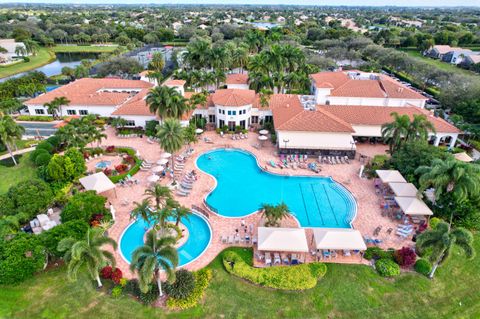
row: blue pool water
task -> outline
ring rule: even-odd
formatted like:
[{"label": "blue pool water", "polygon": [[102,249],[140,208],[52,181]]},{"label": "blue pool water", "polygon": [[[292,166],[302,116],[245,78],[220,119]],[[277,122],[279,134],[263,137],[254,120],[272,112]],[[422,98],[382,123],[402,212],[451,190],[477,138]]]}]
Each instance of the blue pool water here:
[{"label": "blue pool water", "polygon": [[103,169],[109,167],[111,165],[111,161],[102,161],[98,162],[95,166],[96,168]]},{"label": "blue pool water", "polygon": [[248,215],[258,210],[262,203],[277,204],[283,201],[287,204],[291,212],[297,219],[302,227],[351,228],[351,223],[356,214],[356,203],[352,195],[342,186],[328,177],[315,177],[285,176],[268,173],[260,169],[254,157],[250,154],[241,150],[221,149],[202,154],[197,161],[198,168],[215,177],[217,184],[215,189],[207,196],[206,201],[209,206],[220,215],[228,217],[239,217]]},{"label": "blue pool water", "polygon": [[[209,244],[211,239],[211,230],[205,219],[195,214],[190,214],[188,218],[184,218],[180,221],[185,225],[189,232],[189,236],[186,242],[182,246],[177,249],[179,257],[179,266],[182,266],[190,262],[195,259],[203,253]],[[123,234],[120,240],[120,251],[129,264],[130,263],[132,254],[135,249],[143,245],[144,241],[145,230],[150,228],[149,223],[142,219],[135,222],[128,227]]]}]

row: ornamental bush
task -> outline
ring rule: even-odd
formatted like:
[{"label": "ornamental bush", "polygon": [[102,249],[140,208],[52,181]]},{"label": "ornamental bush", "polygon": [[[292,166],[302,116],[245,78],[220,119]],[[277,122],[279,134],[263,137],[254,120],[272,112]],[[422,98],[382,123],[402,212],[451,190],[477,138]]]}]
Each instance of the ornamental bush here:
[{"label": "ornamental bush", "polygon": [[375,260],[383,258],[392,259],[393,259],[393,255],[394,251],[392,250],[384,250],[379,247],[375,246],[371,247],[368,247],[363,256],[365,259],[370,260],[374,259]]},{"label": "ornamental bush", "polygon": [[402,248],[396,251],[395,250],[394,257],[395,261],[402,267],[404,268],[408,268],[415,264],[416,258],[416,254],[414,250],[412,248],[408,247],[402,247]]},{"label": "ornamental bush", "polygon": [[50,154],[45,151],[43,150],[40,150],[45,152],[43,152],[36,156],[35,161],[35,165],[38,166],[43,166],[47,165],[52,157]]},{"label": "ornamental bush", "polygon": [[89,226],[85,221],[79,220],[73,220],[61,224],[47,231],[43,232],[38,236],[45,248],[47,253],[54,256],[59,257],[63,257],[63,252],[60,252],[57,250],[58,244],[62,239],[67,238],[72,238],[76,240],[79,240],[84,238]]},{"label": "ornamental bush", "polygon": [[327,268],[325,264],[317,263],[304,264],[293,266],[281,266],[265,268],[255,268],[248,264],[235,251],[226,251],[223,255],[223,263],[226,270],[230,273],[262,286],[278,289],[287,290],[303,290],[313,288],[317,284],[318,280],[324,276]]},{"label": "ornamental bush", "polygon": [[47,151],[48,153],[52,154],[54,150],[54,146],[47,141],[43,141],[36,146],[36,150],[42,149]]},{"label": "ornamental bush", "polygon": [[113,298],[117,298],[121,296],[122,294],[123,289],[122,286],[118,285],[116,286],[112,289],[112,290],[111,294]]},{"label": "ornamental bush", "polygon": [[416,262],[414,267],[415,271],[425,276],[427,276],[431,273],[432,269],[432,265],[431,264],[428,260],[424,259],[418,259]]},{"label": "ornamental bush", "polygon": [[379,274],[384,277],[389,277],[398,276],[400,273],[400,268],[398,264],[396,263],[391,259],[385,258],[381,258],[376,261],[375,266],[376,269]]},{"label": "ornamental bush", "polygon": [[33,276],[34,274],[42,269],[46,259],[43,246],[37,236],[31,234],[19,233],[12,239],[8,241],[0,241],[0,284],[11,284],[23,281]]},{"label": "ornamental bush", "polygon": [[169,309],[187,309],[196,306],[203,297],[206,289],[210,282],[212,277],[212,273],[211,269],[204,268],[200,270],[193,273],[195,279],[195,283],[194,288],[191,294],[184,298],[178,299],[170,296],[167,300],[166,304]]},{"label": "ornamental bush", "polygon": [[50,154],[47,150],[43,149],[36,149],[30,153],[30,159],[34,164],[35,162],[37,157],[43,154],[45,154],[50,155]]},{"label": "ornamental bush", "polygon": [[177,270],[176,275],[175,282],[171,283],[166,282],[164,286],[166,292],[169,296],[173,298],[180,299],[188,297],[192,292],[195,286],[195,278],[192,272],[190,272],[184,269],[182,269],[178,271]]},{"label": "ornamental bush", "polygon": [[150,305],[151,304],[157,300],[159,295],[159,291],[158,286],[156,282],[152,282],[149,286],[149,289],[147,293],[140,292],[139,296],[138,296],[142,303],[146,305]]},{"label": "ornamental bush", "polygon": [[105,207],[106,198],[102,196],[97,195],[94,191],[87,191],[73,195],[65,206],[61,214],[61,218],[62,222],[65,222],[73,220],[82,220],[88,223],[91,221],[93,216],[97,214],[103,214],[106,220],[111,220],[111,214]]}]

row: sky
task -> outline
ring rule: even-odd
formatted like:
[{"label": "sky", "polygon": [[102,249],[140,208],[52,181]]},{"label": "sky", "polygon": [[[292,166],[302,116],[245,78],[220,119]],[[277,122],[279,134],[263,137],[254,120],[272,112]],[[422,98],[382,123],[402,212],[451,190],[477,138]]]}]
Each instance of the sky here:
[{"label": "sky", "polygon": [[471,0],[467,1],[463,0],[396,0],[392,1],[378,0],[297,0],[207,0],[0,0],[0,4],[13,2],[20,3],[56,3],[63,4],[67,3],[90,4],[122,4],[126,3],[131,4],[149,3],[162,4],[210,4],[214,3],[219,4],[251,4],[255,5],[270,4],[282,4],[311,5],[330,5],[341,6],[345,5],[350,6],[428,6],[436,7],[441,6],[480,6],[480,0]]}]

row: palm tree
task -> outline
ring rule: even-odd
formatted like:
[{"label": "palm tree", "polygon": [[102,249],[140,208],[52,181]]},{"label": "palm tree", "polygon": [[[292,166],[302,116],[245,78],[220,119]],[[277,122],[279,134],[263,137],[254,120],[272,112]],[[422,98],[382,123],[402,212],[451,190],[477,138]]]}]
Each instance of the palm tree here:
[{"label": "palm tree", "polygon": [[196,131],[196,127],[194,124],[190,124],[189,126],[183,129],[183,131],[184,141],[188,143],[188,145],[189,145],[198,141],[198,139]]},{"label": "palm tree", "polygon": [[15,141],[20,139],[25,131],[24,127],[19,125],[15,122],[11,116],[7,115],[0,116],[0,141],[7,149],[15,166],[17,163],[12,151],[12,147],[16,146]]},{"label": "palm tree", "polygon": [[265,89],[261,89],[260,92],[259,97],[260,95],[260,104],[262,108],[265,108],[269,106],[270,98],[273,93],[271,90]]},{"label": "palm tree", "polygon": [[18,56],[24,56],[28,53],[27,52],[24,46],[18,45],[15,48],[15,54]]},{"label": "palm tree", "polygon": [[130,265],[130,270],[133,272],[137,271],[139,278],[139,287],[143,293],[147,293],[149,290],[149,285],[153,279],[156,279],[160,297],[164,295],[161,287],[160,272],[163,269],[166,273],[169,281],[173,281],[175,278],[175,269],[178,264],[178,254],[174,246],[176,243],[176,238],[168,236],[157,238],[157,235],[155,231],[151,231],[147,233],[145,245],[138,248],[132,253],[132,261]]},{"label": "palm tree", "polygon": [[113,126],[116,128],[123,127],[127,124],[127,122],[124,118],[118,117],[116,117],[112,119],[111,124]]},{"label": "palm tree", "polygon": [[[184,142],[184,138],[183,131],[182,127],[180,123],[177,119],[168,118],[161,124],[157,126],[157,137],[159,138],[161,147],[167,152],[173,154],[181,149]],[[174,156],[171,156],[172,162],[172,170],[173,168],[173,160]]]},{"label": "palm tree", "polygon": [[152,212],[150,208],[150,200],[147,198],[142,200],[142,202],[138,203],[139,202],[134,202],[135,208],[131,211],[130,215],[130,219],[133,220],[137,220],[140,218],[146,221],[146,222],[150,222],[152,218]]},{"label": "palm tree", "polygon": [[220,83],[224,82],[226,80],[226,76],[224,71],[221,69],[215,69],[213,73],[213,74],[215,78],[215,82],[216,88],[217,90],[220,85]]},{"label": "palm tree", "polygon": [[244,71],[244,67],[247,65],[248,61],[248,49],[244,47],[237,47],[233,52],[232,61],[234,66],[240,68],[242,74]]},{"label": "palm tree", "polygon": [[188,218],[191,213],[191,211],[187,208],[183,206],[179,206],[181,207],[178,207],[173,210],[173,214],[175,217],[176,221],[175,225],[178,226],[182,218],[184,218],[188,219]]},{"label": "palm tree", "polygon": [[391,115],[394,119],[393,122],[384,124],[381,129],[382,137],[389,145],[389,151],[391,155],[397,150],[398,150],[402,143],[404,138],[408,136],[410,124],[410,119],[408,115],[400,115],[394,111]]},{"label": "palm tree", "polygon": [[269,226],[278,227],[281,220],[289,215],[290,213],[288,206],[283,202],[281,202],[281,203],[277,205],[263,204],[261,205],[262,215],[266,220],[265,226]]},{"label": "palm tree", "polygon": [[166,204],[167,199],[171,198],[172,196],[170,189],[168,187],[160,185],[161,184],[155,184],[153,187],[146,189],[144,194],[149,196],[148,199],[155,199],[156,209],[159,209]]},{"label": "palm tree", "polygon": [[23,41],[23,42],[25,46],[25,49],[27,53],[31,53],[34,57],[37,54],[40,47],[38,43],[35,41],[28,39],[27,39]]},{"label": "palm tree", "polygon": [[152,56],[152,58],[149,64],[149,69],[158,73],[162,73],[163,69],[165,65],[165,61],[163,56],[161,52],[155,52]]},{"label": "palm tree", "polygon": [[413,115],[413,121],[411,121],[409,126],[407,135],[406,140],[410,141],[419,140],[428,141],[428,136],[430,132],[435,133],[435,128],[433,124],[429,121],[425,115]]},{"label": "palm tree", "polygon": [[149,94],[147,96],[146,101],[149,106],[150,111],[153,113],[158,114],[161,120],[167,117],[179,118],[188,110],[188,106],[185,99],[175,88],[171,87],[161,86],[157,86],[150,90]]},{"label": "palm tree", "polygon": [[[421,174],[419,179],[420,187],[420,193],[429,187],[435,188],[435,196],[437,200],[443,195],[450,194],[456,202],[462,202],[470,198],[478,198],[480,195],[480,170],[478,166],[465,163],[451,158],[446,160],[438,159],[433,160],[431,166],[420,166],[415,170],[415,174]],[[455,210],[451,207],[451,211],[450,224],[452,222]]]},{"label": "palm tree", "polygon": [[70,100],[63,96],[59,97],[55,97],[51,102],[56,106],[55,112],[57,110],[60,110],[60,116],[62,116],[62,106],[67,106],[70,104]]},{"label": "palm tree", "polygon": [[99,269],[107,264],[108,260],[111,265],[115,266],[115,258],[111,252],[106,250],[102,250],[103,245],[111,245],[113,249],[116,249],[117,245],[113,239],[104,236],[102,230],[98,228],[87,229],[86,239],[76,241],[71,238],[65,238],[60,241],[57,248],[61,252],[65,252],[63,257],[66,263],[68,264],[67,273],[69,279],[75,281],[78,273],[82,269],[86,269],[93,280],[96,280],[99,288],[103,286],[99,275]]},{"label": "palm tree", "polygon": [[419,252],[429,251],[428,258],[433,263],[433,267],[429,277],[433,278],[436,269],[448,259],[454,246],[461,248],[465,253],[468,259],[472,259],[475,254],[473,243],[474,238],[471,232],[463,228],[451,229],[450,225],[443,221],[440,221],[434,229],[427,230],[423,233],[417,236],[416,247]]}]

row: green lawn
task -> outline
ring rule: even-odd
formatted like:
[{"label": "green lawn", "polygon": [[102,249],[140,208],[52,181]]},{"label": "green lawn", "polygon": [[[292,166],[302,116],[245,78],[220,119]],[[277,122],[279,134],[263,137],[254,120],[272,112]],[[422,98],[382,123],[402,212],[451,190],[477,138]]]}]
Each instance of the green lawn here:
[{"label": "green lawn", "polygon": [[401,52],[402,51],[410,55],[410,56],[420,60],[425,63],[439,68],[439,69],[450,72],[458,72],[469,75],[474,75],[476,74],[472,72],[458,67],[454,65],[449,63],[443,62],[437,59],[433,59],[428,57],[423,56],[418,50],[414,49],[401,49]]},{"label": "green lawn", "polygon": [[29,153],[26,153],[20,158],[18,166],[7,167],[0,165],[0,194],[3,194],[8,191],[9,187],[19,183],[25,180],[30,180],[36,176],[36,171],[34,166],[31,162],[29,158]]},{"label": "green lawn", "polygon": [[[289,292],[260,288],[228,274],[223,268],[220,258],[215,259],[210,266],[215,273],[203,304],[187,311],[173,312],[143,306],[129,297],[114,299],[95,290],[92,282],[82,275],[77,283],[70,283],[66,280],[64,267],[38,275],[31,280],[16,286],[0,286],[0,318],[149,318],[153,317],[160,318],[436,318],[478,318],[480,314],[480,295],[476,289],[480,284],[480,257],[476,257],[473,261],[465,261],[456,250],[451,259],[438,270],[436,279],[431,280],[413,273],[402,275],[395,279],[380,278],[371,268],[366,266],[329,264],[327,274],[314,289],[303,292]],[[480,254],[480,236],[476,235],[476,250]],[[248,255],[247,249],[237,249]]]},{"label": "green lawn", "polygon": [[62,53],[73,53],[77,52],[88,53],[110,53],[119,47],[117,45],[109,46],[95,46],[87,45],[89,46],[67,45],[58,45],[54,47],[51,49],[55,52]]},{"label": "green lawn", "polygon": [[[30,147],[31,147],[32,144],[38,144],[38,141],[34,140],[18,140],[17,139],[16,144],[18,150],[24,149]],[[4,151],[0,151],[0,155],[3,155],[8,153],[8,151],[6,150]]]},{"label": "green lawn", "polygon": [[40,67],[49,63],[55,60],[55,54],[46,48],[41,47],[38,52],[36,56],[29,56],[30,60],[29,62],[24,62],[18,63],[8,66],[4,66],[0,67],[0,78],[1,78],[27,71]]}]

